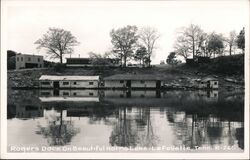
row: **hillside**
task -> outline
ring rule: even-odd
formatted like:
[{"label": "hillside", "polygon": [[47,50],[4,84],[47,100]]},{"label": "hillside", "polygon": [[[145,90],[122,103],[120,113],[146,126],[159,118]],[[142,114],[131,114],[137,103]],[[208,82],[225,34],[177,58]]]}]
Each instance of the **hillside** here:
[{"label": "hillside", "polygon": [[185,69],[186,68],[195,71],[211,74],[217,74],[225,76],[231,76],[244,77],[244,55],[240,54],[241,55],[223,56],[222,56],[212,59],[211,58],[211,62],[206,64],[199,64],[191,67],[186,65],[181,69]]},{"label": "hillside", "polygon": [[88,67],[82,68],[59,68],[29,69],[8,71],[8,87],[10,88],[14,87],[15,88],[30,88],[38,86],[38,80],[40,76],[45,74],[50,75],[100,75],[101,78],[116,74],[133,74],[138,77],[141,74],[149,74],[162,77],[166,79],[165,83],[169,84],[185,86],[190,85],[191,79],[198,79],[207,76],[211,76],[215,77],[219,79],[221,89],[233,89],[242,88],[244,83],[244,68],[243,55],[236,55],[238,56],[226,57],[220,57],[212,60],[211,64],[198,64],[200,65],[190,67],[185,64],[183,64],[173,67],[166,65],[158,65],[151,68],[120,68],[100,67],[96,67],[92,68]]}]

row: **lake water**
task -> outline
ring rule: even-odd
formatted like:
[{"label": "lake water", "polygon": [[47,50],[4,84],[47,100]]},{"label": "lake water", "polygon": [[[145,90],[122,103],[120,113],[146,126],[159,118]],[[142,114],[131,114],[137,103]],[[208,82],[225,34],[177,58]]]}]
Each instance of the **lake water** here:
[{"label": "lake water", "polygon": [[100,90],[12,90],[8,92],[7,121],[7,140],[9,152],[115,152],[123,152],[127,151],[136,152],[242,152],[244,149],[244,93],[223,93],[216,91],[164,91],[144,90],[140,91]]}]

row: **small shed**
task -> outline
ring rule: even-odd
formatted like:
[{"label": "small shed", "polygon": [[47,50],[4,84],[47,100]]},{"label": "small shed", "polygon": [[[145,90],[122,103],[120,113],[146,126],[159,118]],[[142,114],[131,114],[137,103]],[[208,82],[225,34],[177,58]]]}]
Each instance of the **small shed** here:
[{"label": "small shed", "polygon": [[42,75],[39,79],[39,83],[41,88],[52,88],[56,89],[63,88],[98,88],[99,86],[99,76],[66,76],[48,75]]},{"label": "small shed", "polygon": [[199,88],[202,89],[218,89],[219,87],[219,83],[218,79],[211,77],[207,77],[202,79],[201,80],[199,83]]},{"label": "small shed", "polygon": [[161,88],[162,84],[163,86],[162,78],[158,77],[154,75],[150,75],[130,74],[117,74],[109,77],[105,77],[104,80],[104,86],[107,88]]}]

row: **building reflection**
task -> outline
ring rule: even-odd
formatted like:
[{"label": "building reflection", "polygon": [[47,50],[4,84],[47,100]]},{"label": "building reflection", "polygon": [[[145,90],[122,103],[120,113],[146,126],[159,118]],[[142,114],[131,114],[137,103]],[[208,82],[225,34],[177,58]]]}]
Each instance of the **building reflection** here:
[{"label": "building reflection", "polygon": [[[244,127],[243,123],[244,117],[244,102],[235,100],[223,98],[219,98],[219,92],[202,91],[196,92],[170,91],[161,92],[152,90],[100,90],[41,90],[37,93],[25,94],[17,98],[12,98],[8,106],[8,118],[18,118],[23,119],[42,118],[45,122],[37,124],[38,130],[35,132],[47,139],[49,145],[66,145],[71,143],[73,137],[80,133],[79,127],[75,127],[75,122],[83,117],[87,118],[89,124],[94,124],[100,122],[104,122],[104,124],[112,126],[112,130],[108,138],[110,145],[114,146],[129,147],[134,147],[138,146],[149,147],[157,146],[161,142],[162,138],[168,137],[161,137],[157,134],[157,130],[154,113],[160,114],[163,118],[157,120],[163,120],[170,124],[174,134],[175,139],[172,140],[175,145],[184,145],[193,148],[197,146],[209,145],[214,146],[220,144],[232,146],[237,146],[244,150]],[[111,116],[114,120],[110,121]]]},{"label": "building reflection", "polygon": [[41,117],[45,116],[43,114],[43,110],[42,106],[38,104],[28,103],[17,103],[13,104],[9,104],[8,103],[7,116],[8,119],[13,118],[28,119],[32,118],[32,119]]}]

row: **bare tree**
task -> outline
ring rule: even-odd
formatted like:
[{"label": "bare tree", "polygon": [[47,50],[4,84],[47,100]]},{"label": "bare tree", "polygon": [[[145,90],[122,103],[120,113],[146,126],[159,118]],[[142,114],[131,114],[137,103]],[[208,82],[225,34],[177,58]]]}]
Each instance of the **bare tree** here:
[{"label": "bare tree", "polygon": [[185,27],[181,29],[184,31],[181,31],[179,36],[185,37],[185,43],[189,44],[188,45],[192,50],[193,59],[197,54],[199,52],[195,52],[199,49],[199,45],[201,42],[199,41],[203,39],[200,37],[204,35],[204,34],[203,30],[197,25],[192,24],[188,27]]},{"label": "bare tree", "polygon": [[231,31],[228,38],[225,38],[225,42],[228,44],[229,48],[229,54],[231,57],[232,53],[232,49],[236,44],[237,36],[235,31]]},{"label": "bare tree", "polygon": [[153,54],[154,49],[156,49],[156,46],[155,46],[157,39],[159,39],[160,36],[157,30],[157,29],[150,27],[145,27],[140,30],[139,34],[140,44],[141,42],[143,46],[147,49],[147,53],[149,62],[149,65],[150,67],[151,57]]},{"label": "bare tree", "polygon": [[41,49],[42,48],[46,49],[47,53],[52,57],[50,58],[59,58],[61,64],[63,61],[63,55],[65,54],[69,54],[73,53],[73,47],[78,45],[80,43],[75,39],[77,38],[73,36],[70,31],[67,31],[63,29],[55,28],[49,28],[49,30],[44,34],[42,38],[39,39],[34,43],[38,45],[37,49]]},{"label": "bare tree", "polygon": [[128,26],[121,28],[120,28],[116,30],[112,29],[112,30],[110,33],[111,38],[111,42],[113,45],[113,51],[117,58],[118,56],[122,62],[123,59],[123,66],[126,67],[126,65],[128,58],[131,58],[136,48],[138,38],[137,31],[138,30],[136,26],[132,26],[128,25]]},{"label": "bare tree", "polygon": [[191,50],[191,49],[185,38],[186,37],[180,36],[179,36],[176,41],[174,45],[174,48],[177,55],[182,56],[185,60],[190,56]]}]

